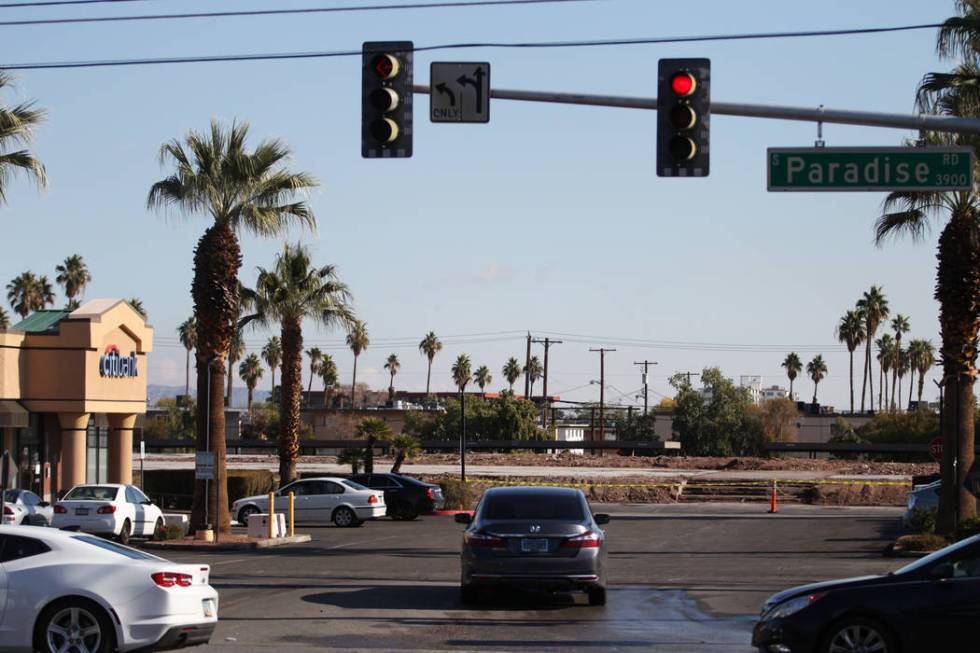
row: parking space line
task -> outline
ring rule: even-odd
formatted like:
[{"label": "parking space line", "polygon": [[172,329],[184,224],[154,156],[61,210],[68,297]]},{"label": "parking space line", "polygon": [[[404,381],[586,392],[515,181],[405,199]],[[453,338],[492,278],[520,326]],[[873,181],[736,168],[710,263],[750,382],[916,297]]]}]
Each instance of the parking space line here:
[{"label": "parking space line", "polygon": [[361,544],[366,544],[380,541],[390,539],[394,539],[400,536],[394,535],[390,536],[385,537],[362,541],[351,542],[330,547],[325,547],[329,550],[344,548]]}]

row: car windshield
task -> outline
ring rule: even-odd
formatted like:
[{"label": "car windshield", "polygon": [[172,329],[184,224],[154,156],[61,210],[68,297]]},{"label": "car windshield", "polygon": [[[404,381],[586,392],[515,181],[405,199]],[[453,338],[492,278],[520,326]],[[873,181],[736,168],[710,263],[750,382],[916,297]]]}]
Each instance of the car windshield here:
[{"label": "car windshield", "polygon": [[367,490],[368,488],[354,481],[350,480],[343,480],[342,483],[355,490]]},{"label": "car windshield", "polygon": [[16,502],[23,491],[16,489],[9,489],[4,491],[3,496],[3,501],[12,503]]},{"label": "car windshield", "polygon": [[935,552],[897,570],[894,574],[902,574],[914,572],[927,567],[933,564],[938,560],[969,546],[977,544],[980,540],[980,536],[974,536]]},{"label": "car windshield", "polygon": [[581,521],[585,518],[579,498],[573,495],[561,494],[543,494],[490,496],[486,498],[481,514],[484,519],[491,520],[554,520]]},{"label": "car windshield", "polygon": [[73,489],[65,496],[63,500],[87,500],[110,501],[115,500],[118,492],[118,488],[103,486],[80,486]]},{"label": "car windshield", "polygon": [[72,538],[73,540],[85,543],[117,554],[133,560],[162,560],[159,557],[109,541],[104,539],[86,535],[79,535]]}]

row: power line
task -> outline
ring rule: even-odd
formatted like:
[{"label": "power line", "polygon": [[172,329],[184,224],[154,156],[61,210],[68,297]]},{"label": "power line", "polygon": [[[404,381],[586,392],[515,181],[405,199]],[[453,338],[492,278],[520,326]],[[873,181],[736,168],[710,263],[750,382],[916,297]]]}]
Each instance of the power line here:
[{"label": "power line", "polygon": [[[939,28],[941,23],[885,27],[793,32],[781,32],[699,36],[576,41],[534,42],[480,42],[445,44],[416,47],[413,52],[488,48],[509,49],[538,49],[688,43],[724,41],[761,40],[831,36],[863,35]],[[240,54],[104,60],[17,63],[0,66],[0,69],[17,70],[39,70],[175,64],[331,58],[362,56],[362,50],[354,50]],[[12,24],[0,22],[0,27]]]},{"label": "power line", "polygon": [[0,9],[36,7],[71,5],[103,4],[106,3],[125,3],[134,2],[157,1],[155,0],[49,0],[47,1],[25,2],[20,2],[0,4]]},{"label": "power line", "polygon": [[213,18],[316,14],[431,9],[544,4],[558,4],[592,2],[605,2],[609,0],[455,0],[447,2],[418,2],[414,3],[358,6],[320,7],[284,9],[268,9],[159,14],[41,19],[29,19],[0,22],[0,26],[32,26],[118,22],[133,22]]}]

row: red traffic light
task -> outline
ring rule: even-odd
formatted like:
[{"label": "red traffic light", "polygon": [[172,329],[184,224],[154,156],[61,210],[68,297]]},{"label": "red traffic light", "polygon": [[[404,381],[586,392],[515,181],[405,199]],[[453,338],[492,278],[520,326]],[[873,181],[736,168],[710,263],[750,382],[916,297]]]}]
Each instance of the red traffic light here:
[{"label": "red traffic light", "polygon": [[691,73],[685,72],[678,72],[671,77],[670,84],[671,89],[678,97],[687,97],[693,94],[697,88],[697,80]]},{"label": "red traffic light", "polygon": [[398,58],[389,54],[381,54],[374,58],[372,64],[372,68],[379,78],[386,80],[392,79],[398,75],[400,70],[400,63]]}]

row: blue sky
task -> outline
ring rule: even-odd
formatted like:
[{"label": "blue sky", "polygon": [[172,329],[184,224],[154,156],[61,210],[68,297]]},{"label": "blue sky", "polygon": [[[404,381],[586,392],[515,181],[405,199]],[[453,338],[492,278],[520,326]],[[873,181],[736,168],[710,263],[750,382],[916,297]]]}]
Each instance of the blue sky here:
[{"label": "blue sky", "polygon": [[[323,184],[311,199],[320,225],[316,236],[296,231],[287,236],[310,244],[319,262],[337,264],[375,341],[361,359],[358,378],[386,387],[383,360],[395,351],[403,362],[398,387],[424,388],[425,366],[414,345],[429,329],[444,335],[511,332],[446,346],[433,371],[435,388],[450,388],[449,366],[459,352],[491,367],[498,387],[508,355],[523,359],[525,330],[589,335],[552,348],[550,390],[579,401],[597,398],[598,356],[587,351],[615,339],[782,345],[822,350],[831,367],[819,399],[843,408],[847,403],[847,355],[833,338],[836,321],[871,284],[883,285],[894,310],[910,316],[913,336],[939,340],[933,284],[936,230],[926,242],[873,247],[871,229],[883,196],[873,193],[767,194],[765,147],[812,145],[817,130],[813,124],[714,116],[710,178],[697,180],[658,179],[654,170],[654,112],[494,101],[490,125],[432,125],[426,118],[428,99],[417,95],[415,158],[393,162],[360,159],[359,58],[23,72],[14,99],[35,98],[51,115],[37,137],[36,150],[47,166],[51,187],[42,194],[18,180],[0,211],[5,243],[0,272],[4,284],[26,268],[53,278],[55,265],[72,253],[82,253],[95,276],[87,297],[140,296],[159,338],[148,369],[151,383],[182,384],[184,358],[173,331],[190,312],[192,248],[207,224],[203,217],[167,218],[144,208],[149,185],[166,175],[155,159],[160,143],[217,119],[250,121],[254,138],[281,137],[294,149],[293,167],[313,173]],[[412,39],[417,45],[449,42],[590,39],[858,27],[938,22],[953,13],[953,3],[898,0],[799,2],[776,1],[673,3],[648,0],[611,0],[577,4],[32,27],[0,27],[0,62],[25,62],[180,55],[358,49],[364,40]],[[470,50],[417,55],[416,82],[426,83],[431,60],[490,61],[494,87],[647,96],[656,95],[656,64],[659,57],[704,56],[712,58],[714,100],[912,113],[915,86],[924,73],[949,67],[936,59],[934,30],[894,34],[767,41],[541,50]],[[634,360],[660,360],[651,379],[652,400],[668,392],[667,375],[717,364],[730,376],[762,375],[764,384],[784,383],[781,351],[771,353],[623,346],[607,356],[608,399],[631,398],[641,384]],[[231,8],[331,6],[351,1],[161,1],[120,5],[2,10],[0,20]],[[895,145],[910,132],[828,125],[823,132],[828,145]],[[281,242],[244,237],[242,281],[251,285],[257,266],[270,266]],[[308,326],[307,343],[338,346],[343,335]],[[349,378],[352,356],[339,346],[332,350],[343,378]],[[256,351],[269,334],[255,331],[246,338]],[[809,380],[796,384],[805,399],[813,393]]]}]

